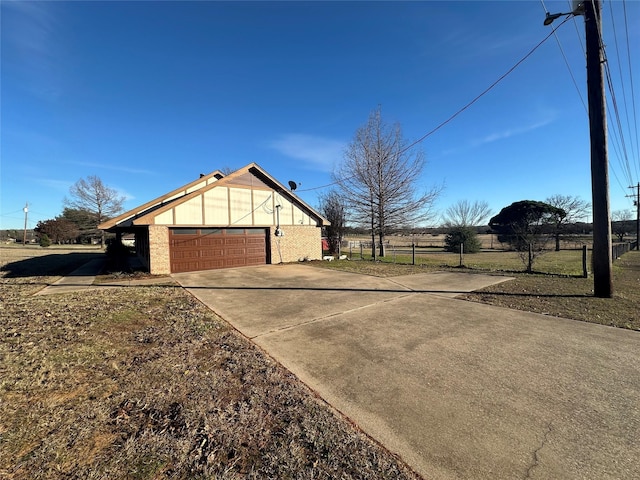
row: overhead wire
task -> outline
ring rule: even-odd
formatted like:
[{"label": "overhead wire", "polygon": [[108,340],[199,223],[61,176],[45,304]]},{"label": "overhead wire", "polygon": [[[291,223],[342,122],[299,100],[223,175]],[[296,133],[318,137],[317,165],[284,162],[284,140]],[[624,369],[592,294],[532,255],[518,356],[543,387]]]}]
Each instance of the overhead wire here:
[{"label": "overhead wire", "polygon": [[[605,78],[610,94],[607,98],[607,102],[613,107],[607,109],[609,117],[612,114],[608,112],[613,112],[613,119],[616,122],[608,122],[607,130],[610,130],[613,138],[619,142],[619,150],[616,150],[614,142],[614,149],[618,155],[618,162],[625,177],[625,181],[634,184],[633,177],[628,157],[622,124],[620,117],[616,93],[613,82],[602,29],[602,13],[600,10],[600,18],[597,18],[596,25],[599,26],[598,31],[598,40],[602,58],[602,62],[605,74]],[[612,163],[610,161],[609,166],[614,175],[618,178]],[[595,7],[594,0],[587,0],[594,4],[593,8],[597,15],[598,10]],[[622,191],[626,194],[627,191],[618,179]]]},{"label": "overhead wire", "polygon": [[[615,16],[613,11],[612,2],[609,2],[609,8],[611,19],[617,63],[618,63],[618,72],[620,76],[620,85],[622,89],[622,97],[628,132],[630,137],[631,155],[634,156],[634,146],[632,138],[631,125],[629,118],[628,105],[625,84],[623,80],[622,63],[620,56],[620,51],[618,43],[618,38],[615,21]],[[634,164],[635,168],[636,178],[638,175],[637,165]],[[625,150],[625,157],[628,162],[628,156]]]},{"label": "overhead wire", "polygon": [[[607,83],[610,93],[611,100],[607,99],[607,102],[612,106],[607,110],[613,112],[613,119],[616,122],[609,122],[613,148],[616,157],[627,182],[633,183],[633,176],[627,152],[626,144],[622,132],[622,128],[614,86],[606,54],[605,46],[601,31],[599,31],[599,40],[600,46],[603,56]],[[574,14],[573,21],[582,51],[586,58],[586,51]],[[614,176],[622,191],[626,193],[626,189],[619,177],[616,169],[610,164],[610,169]],[[574,85],[579,90],[576,83],[557,35],[556,36],[561,52],[574,81]],[[589,113],[581,94],[580,97],[585,110]],[[614,36],[617,49],[617,36],[614,23]],[[546,7],[544,0],[540,0],[542,5],[546,13]],[[614,16],[610,2],[609,7],[610,7],[612,22]],[[571,0],[567,0],[571,9],[573,7]],[[636,95],[632,95],[634,103]],[[625,95],[625,108],[627,104]],[[628,42],[628,31],[627,33],[627,44]],[[633,109],[635,116],[635,106]]]},{"label": "overhead wire", "polygon": [[[579,29],[578,27],[578,23],[576,17],[578,16],[574,15],[572,18],[573,20],[572,24],[573,23],[583,55],[586,59],[586,50],[585,46],[583,42],[583,34],[581,34]],[[567,0],[570,9],[573,8],[572,1],[573,0]]]},{"label": "overhead wire", "polygon": [[[570,65],[568,61],[561,43],[559,38],[554,28],[553,32],[559,48],[570,76],[586,113],[588,114],[588,108],[585,102],[572,70]],[[546,14],[548,12],[544,3],[544,0],[540,0],[543,8]]]},{"label": "overhead wire", "polygon": [[[479,94],[449,117],[443,121],[434,128],[407,146],[402,148],[397,154],[400,155],[423,141],[446,125],[474,104],[481,98],[488,93],[527,59],[554,34],[555,31],[567,22],[569,18],[567,17],[556,27],[526,54],[501,76]],[[298,192],[314,191],[335,185],[339,182],[335,181],[321,186],[298,190]]]},{"label": "overhead wire", "polygon": [[628,17],[626,7],[626,0],[623,0],[623,14],[625,26],[625,33],[627,49],[627,57],[629,72],[629,77],[631,92],[632,106],[632,110],[634,122],[635,140],[635,145],[636,167],[640,169],[640,145],[638,129],[637,112],[635,100],[635,96],[633,76],[633,71],[631,59],[631,52],[629,40],[628,21],[627,22]]}]

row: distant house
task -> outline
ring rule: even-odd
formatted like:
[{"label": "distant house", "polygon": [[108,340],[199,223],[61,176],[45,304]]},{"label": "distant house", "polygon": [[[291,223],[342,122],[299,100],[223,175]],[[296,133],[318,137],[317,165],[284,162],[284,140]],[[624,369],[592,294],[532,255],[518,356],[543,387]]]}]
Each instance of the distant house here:
[{"label": "distant house", "polygon": [[122,244],[123,245],[127,247],[134,247],[135,245],[135,235],[133,234],[126,234],[122,236],[120,240]]},{"label": "distant house", "polygon": [[301,259],[318,259],[322,258],[321,227],[329,224],[328,220],[300,199],[256,164],[252,163],[226,176],[219,171],[213,172],[99,225],[100,229],[114,233],[120,239],[126,234],[134,234],[136,254],[152,274],[161,274],[297,261]]}]

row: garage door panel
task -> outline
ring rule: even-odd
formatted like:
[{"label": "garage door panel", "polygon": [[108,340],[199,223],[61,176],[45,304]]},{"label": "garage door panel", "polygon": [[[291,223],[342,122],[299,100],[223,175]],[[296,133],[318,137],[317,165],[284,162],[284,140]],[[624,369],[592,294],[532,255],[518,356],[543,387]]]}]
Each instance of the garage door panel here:
[{"label": "garage door panel", "polygon": [[192,247],[196,247],[196,248],[200,245],[199,239],[195,238],[191,239],[184,239],[182,238],[178,240],[174,238],[171,242],[171,246],[174,246],[182,248]]},{"label": "garage door panel", "polygon": [[266,239],[267,231],[258,229],[207,229],[170,229],[170,248],[171,272],[181,272],[266,264],[267,257],[266,246]]},{"label": "garage door panel", "polygon": [[246,266],[247,264],[246,258],[242,257],[238,257],[234,258],[230,258],[224,263],[226,263],[226,267],[235,267]]},{"label": "garage door panel", "polygon": [[216,269],[225,268],[225,264],[223,260],[221,259],[214,260],[208,259],[204,259],[200,262],[200,270]]},{"label": "garage door panel", "polygon": [[199,262],[193,262],[181,261],[176,263],[172,262],[171,265],[172,271],[173,273],[186,272],[198,270]]},{"label": "garage door panel", "polygon": [[201,240],[200,245],[204,247],[219,247],[224,246],[225,242],[223,238],[217,238],[211,235],[210,235],[203,237]]},{"label": "garage door panel", "polygon": [[177,260],[188,260],[192,259],[197,258],[199,257],[199,253],[198,250],[173,250],[172,253],[171,258]]},{"label": "garage door panel", "polygon": [[226,238],[225,239],[225,245],[228,246],[245,245],[247,240],[243,237],[228,237]]},{"label": "garage door panel", "polygon": [[216,247],[202,248],[199,250],[202,257],[220,257],[224,256],[226,249],[218,246],[214,246]]}]

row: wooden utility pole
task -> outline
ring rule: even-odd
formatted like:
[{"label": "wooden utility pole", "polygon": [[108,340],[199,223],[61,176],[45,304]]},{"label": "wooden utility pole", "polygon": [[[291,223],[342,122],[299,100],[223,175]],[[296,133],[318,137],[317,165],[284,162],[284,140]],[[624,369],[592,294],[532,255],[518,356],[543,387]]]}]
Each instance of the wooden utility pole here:
[{"label": "wooden utility pole", "polygon": [[640,181],[637,186],[630,186],[629,189],[636,189],[636,193],[633,195],[627,195],[627,197],[634,198],[634,204],[636,207],[636,250],[640,250]]},{"label": "wooden utility pole", "polygon": [[28,208],[28,203],[26,203],[24,209],[23,207],[23,211],[25,215],[24,223],[23,238],[23,246],[25,246],[26,245],[27,231]]},{"label": "wooden utility pole", "polygon": [[601,0],[584,1],[586,48],[586,60],[590,133],[593,222],[593,253],[594,295],[601,298],[609,298],[613,297],[611,222],[609,195],[609,182],[605,102],[603,72],[604,57],[601,42],[602,25],[601,18]]}]

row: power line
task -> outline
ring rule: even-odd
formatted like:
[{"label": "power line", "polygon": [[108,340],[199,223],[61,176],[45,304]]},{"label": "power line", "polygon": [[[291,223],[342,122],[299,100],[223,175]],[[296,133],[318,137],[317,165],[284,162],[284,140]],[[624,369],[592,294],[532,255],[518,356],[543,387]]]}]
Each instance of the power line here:
[{"label": "power line", "polygon": [[[620,51],[618,43],[618,37],[616,29],[615,18],[613,11],[612,2],[609,2],[609,8],[611,16],[611,21],[613,30],[614,42],[616,52],[616,56],[618,64],[618,70],[620,77],[620,83],[622,90],[622,96],[629,135],[632,137],[631,129],[631,125],[629,121],[629,116],[627,98],[625,86],[623,79],[622,64],[620,57]],[[630,138],[631,152],[633,156],[634,153],[634,147],[632,138]],[[625,158],[628,160],[625,148]],[[636,165],[636,175],[638,175],[638,170]],[[628,43],[628,36],[627,41]]]},{"label": "power line", "polygon": [[[581,34],[577,23],[576,17],[575,14],[572,18],[575,29],[582,52],[584,57],[586,58],[586,51],[585,47],[583,43],[583,35]],[[574,8],[573,7],[572,2],[571,0],[567,0],[570,9]]]},{"label": "power line", "polygon": [[[615,135],[617,125],[617,133],[620,145],[620,151],[617,151],[618,155],[618,161],[626,178],[629,183],[634,183],[626,148],[626,144],[624,140],[624,133],[619,113],[615,90],[613,84],[602,31],[601,28],[598,28],[598,41],[605,73],[606,82],[609,88],[611,103],[613,107],[608,109],[608,115],[612,115],[609,112],[613,111],[613,120],[616,122],[610,122],[610,130]],[[598,17],[596,25],[601,27],[601,19]],[[593,5],[594,0],[590,0]],[[624,187],[620,186],[625,190]]]},{"label": "power line", "polygon": [[[612,143],[617,158],[622,168],[623,173],[626,173],[627,181],[631,181],[629,177],[629,171],[621,161],[622,156],[620,150],[623,148],[620,146],[622,141],[620,135],[612,125],[611,130],[612,136],[614,141]],[[554,32],[557,42],[575,86],[588,116],[588,109],[585,104],[563,50],[558,36]],[[575,20],[575,15],[573,15],[574,24],[580,43],[584,55],[586,55],[585,49],[582,41],[582,37],[577,27],[577,23]],[[615,169],[610,165],[613,174],[622,191],[626,191]],[[603,54],[606,60],[606,54],[604,50],[604,44],[601,37],[601,33],[599,31],[600,39],[600,43]],[[546,5],[544,4],[544,0],[540,0],[543,8],[546,13]],[[574,8],[570,0],[568,1],[570,8]],[[614,107],[614,111],[617,110],[617,102]],[[613,88],[610,82],[610,91]],[[605,65],[609,65],[606,62]],[[610,112],[613,109],[609,109]]]},{"label": "power line", "polygon": [[555,31],[567,22],[569,18],[565,18],[557,27],[535,46],[521,59],[505,73],[482,92],[451,116],[433,129],[399,152],[399,154],[403,153],[414,146],[421,142],[447,124],[475,103],[486,94],[511,73],[530,56],[555,33]]},{"label": "power line", "polygon": [[[555,30],[552,30],[563,58],[572,80],[574,86],[576,90],[584,108],[588,116],[588,108],[583,98],[573,73],[562,46],[560,40],[558,36],[555,32]],[[540,0],[545,13],[547,13],[546,7],[543,0]]]},{"label": "power line", "polygon": [[625,31],[627,50],[627,56],[629,71],[629,76],[632,101],[632,111],[634,120],[635,142],[636,148],[635,152],[636,158],[636,166],[638,167],[640,163],[640,144],[638,136],[637,109],[636,110],[634,87],[631,58],[628,27],[626,5],[626,0],[623,0],[623,14],[625,22]]},{"label": "power line", "polygon": [[[523,57],[488,87],[453,114],[434,128],[412,143],[400,150],[396,155],[400,155],[424,140],[446,125],[470,107],[486,94],[490,91],[527,59],[554,34],[554,32],[568,21],[569,17],[564,20],[536,45]],[[317,190],[329,187],[337,184],[339,182],[333,182],[321,186],[298,190],[300,192]]]}]

